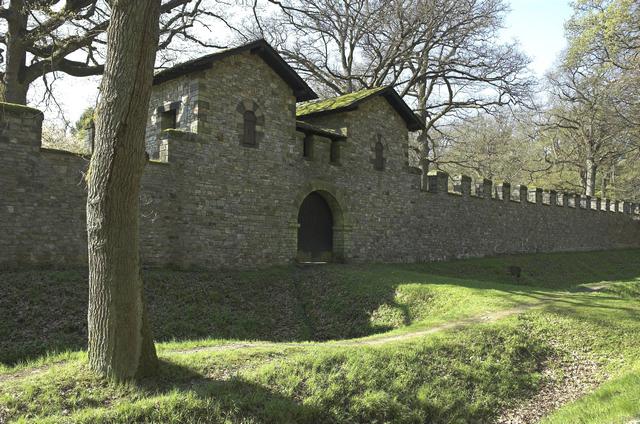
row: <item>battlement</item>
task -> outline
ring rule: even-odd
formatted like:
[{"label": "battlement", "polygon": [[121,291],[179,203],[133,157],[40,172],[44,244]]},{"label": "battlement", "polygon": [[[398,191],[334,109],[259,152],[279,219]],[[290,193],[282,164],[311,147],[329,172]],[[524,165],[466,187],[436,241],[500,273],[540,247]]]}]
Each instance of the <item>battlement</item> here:
[{"label": "battlement", "polygon": [[448,173],[441,171],[430,172],[427,179],[428,186],[426,191],[431,194],[448,195],[458,195],[464,197],[490,200],[495,201],[519,203],[524,206],[548,206],[561,207],[587,211],[623,213],[629,215],[640,215],[640,204],[622,200],[602,199],[570,192],[561,192],[539,188],[530,188],[524,185],[517,185],[513,188],[508,181],[494,186],[493,180],[485,179],[475,184],[475,191],[472,193],[473,181],[471,177],[464,175],[450,177]]},{"label": "battlement", "polygon": [[[294,116],[264,137],[257,146],[247,146],[238,141],[242,133],[236,126],[218,126],[209,121],[211,131],[194,133],[183,129],[167,129],[158,133],[158,154],[144,170],[141,194],[141,247],[143,262],[148,265],[212,268],[243,268],[287,263],[297,256],[299,216],[302,201],[313,192],[326,199],[332,214],[334,257],[355,262],[410,262],[511,253],[542,252],[640,247],[640,204],[578,195],[484,179],[476,181],[465,175],[452,177],[440,170],[424,176],[403,165],[402,144],[387,144],[381,152],[384,166],[375,168],[370,156],[358,155],[359,148],[386,138],[371,130],[372,125],[352,126],[344,146],[343,167],[329,161],[329,143],[318,143],[315,160],[305,159],[303,139],[297,138]],[[84,179],[89,158],[41,147],[42,113],[34,109],[0,103],[0,256],[0,267],[31,265],[83,266],[86,262],[86,191]],[[393,139],[395,133],[389,127],[386,139]],[[383,121],[382,111],[373,121]]]},{"label": "battlement", "polygon": [[16,145],[21,145],[33,148],[39,148],[41,145],[42,131],[42,124],[44,117],[43,113],[36,109],[20,105],[0,102],[0,142],[10,143]]}]

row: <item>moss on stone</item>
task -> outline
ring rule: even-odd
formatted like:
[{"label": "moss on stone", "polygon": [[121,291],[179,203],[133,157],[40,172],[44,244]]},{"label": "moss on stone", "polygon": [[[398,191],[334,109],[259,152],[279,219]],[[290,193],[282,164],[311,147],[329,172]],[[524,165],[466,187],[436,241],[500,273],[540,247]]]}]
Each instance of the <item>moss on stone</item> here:
[{"label": "moss on stone", "polygon": [[162,134],[190,134],[189,132],[181,129],[172,128],[168,128],[161,131]]},{"label": "moss on stone", "polygon": [[304,102],[297,105],[296,112],[296,116],[303,116],[326,111],[341,109],[350,106],[386,89],[388,87],[384,86],[370,89],[365,89],[355,92],[339,96],[326,99]]},{"label": "moss on stone", "polygon": [[33,108],[23,105],[11,103],[4,102],[0,102],[0,108],[3,112],[8,111],[12,112],[27,113],[25,112],[32,113],[43,114],[43,112],[35,108]]}]

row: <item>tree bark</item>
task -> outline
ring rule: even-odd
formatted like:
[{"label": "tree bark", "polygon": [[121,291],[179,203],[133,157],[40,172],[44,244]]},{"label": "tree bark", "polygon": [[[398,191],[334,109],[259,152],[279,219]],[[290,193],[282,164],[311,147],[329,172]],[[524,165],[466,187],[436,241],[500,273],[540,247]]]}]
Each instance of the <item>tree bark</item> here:
[{"label": "tree bark", "polygon": [[9,11],[9,16],[7,20],[6,45],[7,46],[5,70],[3,77],[3,101],[19,104],[26,104],[26,100],[29,84],[24,81],[24,75],[26,67],[26,51],[22,43],[26,33],[28,16],[26,12],[26,8],[23,0],[12,0]]},{"label": "tree bark", "polygon": [[[430,151],[428,130],[424,129],[425,130],[420,130],[417,138],[418,146],[419,167],[421,170],[422,179],[421,184],[424,190],[427,186],[427,177],[430,166],[430,159],[429,157]],[[426,82],[419,82],[417,85],[417,89],[418,115],[423,124],[426,123],[427,117],[427,105]]]},{"label": "tree bark", "polygon": [[595,194],[597,165],[596,165],[594,160],[587,158],[585,166],[585,195],[593,197]]},{"label": "tree bark", "polygon": [[143,286],[140,269],[139,248],[139,200],[140,182],[146,161],[144,137],[158,35],[160,0],[111,0],[111,20],[107,33],[107,52],[105,70],[101,85],[101,97],[97,110],[95,148],[88,171],[87,225],[88,237],[89,271],[88,347],[90,368],[103,375],[120,381],[149,375],[156,369],[157,359],[143,298]]}]

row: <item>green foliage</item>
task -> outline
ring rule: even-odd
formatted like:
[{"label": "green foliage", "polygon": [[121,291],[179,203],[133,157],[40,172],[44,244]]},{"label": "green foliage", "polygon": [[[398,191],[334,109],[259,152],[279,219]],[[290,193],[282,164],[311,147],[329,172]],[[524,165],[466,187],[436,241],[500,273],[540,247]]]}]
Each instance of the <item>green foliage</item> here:
[{"label": "green foliage", "polygon": [[[622,65],[623,61],[640,60],[638,56],[633,54],[633,49],[640,49],[636,43],[640,36],[638,28],[640,28],[640,10],[636,0],[578,0],[573,4],[574,14],[566,25],[569,42],[569,47],[567,58],[569,64],[577,64],[586,56],[590,56],[602,64],[615,65]],[[633,63],[626,63],[629,68],[633,68]]]},{"label": "green foliage", "polygon": [[555,75],[551,77],[553,102],[550,116],[556,125],[557,141],[555,148],[558,163],[568,163],[582,174],[582,186],[588,186],[586,179],[590,167],[597,178],[601,196],[613,197],[635,200],[639,199],[637,164],[640,153],[640,128],[636,118],[640,112],[640,104],[637,100],[640,92],[640,8],[636,0],[579,0],[573,3],[574,13],[566,25],[569,46]]},{"label": "green foliage", "polygon": [[[483,178],[509,182],[513,184],[530,184],[534,182],[542,183],[539,179],[548,174],[549,168],[545,160],[544,144],[539,138],[540,134],[536,134],[533,117],[523,114],[517,117],[506,114],[487,115],[481,113],[450,128],[438,141],[440,153],[438,164],[451,175],[463,174],[471,176],[477,182],[481,182]],[[545,185],[545,187],[556,187],[553,185]]]},{"label": "green foliage", "polygon": [[94,125],[95,117],[95,107],[91,106],[86,108],[82,113],[78,120],[75,123],[72,129],[72,133],[76,138],[80,140],[84,140],[87,136],[87,131],[90,127]]},{"label": "green foliage", "polygon": [[454,174],[463,173],[479,178],[489,178],[559,190],[576,192],[619,200],[640,201],[640,172],[637,164],[640,159],[640,128],[637,118],[640,114],[640,22],[640,9],[637,0],[578,0],[572,3],[574,14],[566,24],[568,47],[561,55],[557,67],[547,75],[547,94],[543,111],[536,116],[520,111],[513,117],[498,115],[474,117],[457,123],[434,139],[437,153],[435,160],[438,166]]}]

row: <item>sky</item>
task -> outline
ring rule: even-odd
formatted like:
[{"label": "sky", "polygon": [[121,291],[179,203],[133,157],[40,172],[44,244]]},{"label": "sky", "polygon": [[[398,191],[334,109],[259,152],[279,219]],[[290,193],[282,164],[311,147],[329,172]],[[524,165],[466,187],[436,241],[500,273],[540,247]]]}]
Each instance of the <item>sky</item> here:
[{"label": "sky", "polygon": [[501,33],[505,40],[518,40],[523,51],[532,59],[531,69],[541,78],[554,63],[558,55],[566,45],[564,34],[564,23],[573,14],[568,0],[510,0],[511,12],[506,16],[505,29]]},{"label": "sky", "polygon": [[[571,15],[571,8],[568,0],[509,0],[511,11],[506,17],[504,29],[501,34],[502,41],[517,41],[524,52],[532,59],[531,69],[538,77],[543,77],[545,73],[554,63],[558,55],[566,45],[564,37],[564,23]],[[70,123],[76,122],[84,109],[96,103],[99,77],[75,78],[66,76],[56,83],[56,100],[60,107],[51,107],[45,111],[45,119],[63,122],[63,118]],[[41,95],[39,88],[30,91],[30,104],[35,107],[44,108],[37,103]]]}]

